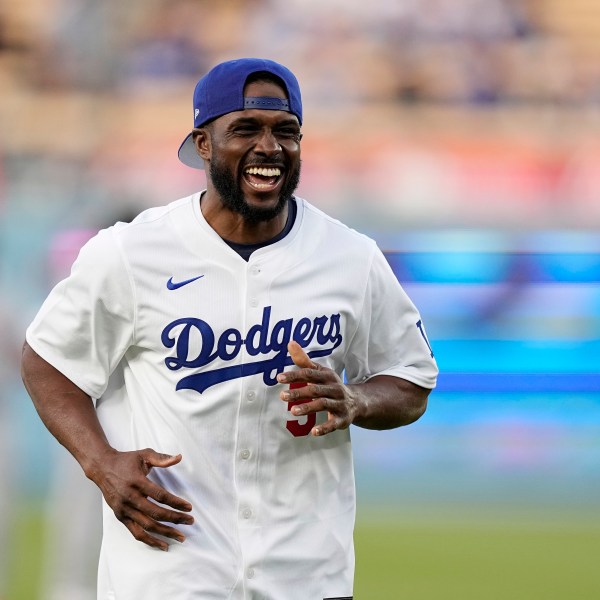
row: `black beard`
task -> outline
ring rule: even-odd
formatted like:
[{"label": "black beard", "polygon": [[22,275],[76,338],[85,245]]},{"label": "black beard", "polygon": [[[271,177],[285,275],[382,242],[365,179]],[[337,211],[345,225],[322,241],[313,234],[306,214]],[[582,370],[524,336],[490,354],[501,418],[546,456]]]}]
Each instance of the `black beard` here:
[{"label": "black beard", "polygon": [[300,163],[289,175],[284,182],[277,205],[271,208],[262,208],[249,205],[246,201],[240,186],[230,170],[224,164],[220,164],[218,160],[214,159],[210,163],[209,174],[214,187],[219,194],[225,207],[232,211],[241,215],[245,222],[254,224],[271,220],[282,212],[293,195],[299,183],[300,177]]}]

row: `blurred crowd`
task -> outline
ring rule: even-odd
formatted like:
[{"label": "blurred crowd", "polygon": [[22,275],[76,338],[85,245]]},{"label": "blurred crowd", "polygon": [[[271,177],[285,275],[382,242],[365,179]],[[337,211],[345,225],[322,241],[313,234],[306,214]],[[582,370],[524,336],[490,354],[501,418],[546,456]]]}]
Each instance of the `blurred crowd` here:
[{"label": "blurred crowd", "polygon": [[540,227],[562,225],[578,227],[600,222],[594,199],[599,180],[595,163],[600,151],[600,7],[592,0],[379,0],[376,5],[360,0],[229,0],[217,3],[204,0],[105,0],[25,0],[0,7],[0,120],[0,177],[19,201],[41,182],[54,208],[75,206],[79,219],[91,224],[104,219],[103,212],[132,211],[189,193],[202,184],[202,176],[181,167],[173,152],[190,124],[190,91],[198,76],[218,61],[242,55],[271,57],[290,66],[302,83],[306,112],[303,194],[350,221],[401,228],[453,225],[519,227],[524,218]]},{"label": "blurred crowd", "polygon": [[149,0],[124,3],[112,0],[99,3],[88,0],[27,0],[5,5],[0,16],[0,43],[3,78],[9,85],[40,90],[98,90],[103,94],[147,89],[145,84],[168,86],[194,77],[216,61],[234,55],[285,55],[286,61],[299,75],[310,99],[339,103],[368,100],[400,103],[439,102],[484,104],[503,103],[583,103],[600,101],[600,72],[596,59],[600,50],[598,10],[593,0],[381,0],[375,5],[363,1],[277,0],[229,0],[217,3],[204,0]]},{"label": "blurred crowd", "polygon": [[[597,0],[228,0],[21,0],[0,4],[0,395],[0,454],[6,457],[16,448],[20,463],[0,462],[0,548],[4,548],[10,517],[8,492],[50,495],[48,509],[64,543],[60,552],[49,541],[46,586],[47,598],[84,600],[97,545],[82,543],[75,533],[83,530],[94,540],[96,523],[88,520],[88,528],[73,527],[73,518],[90,516],[84,507],[99,501],[84,485],[85,481],[36,422],[18,378],[19,348],[28,322],[55,281],[64,275],[82,243],[95,231],[155,204],[163,204],[201,188],[204,176],[177,163],[176,147],[192,125],[191,93],[198,76],[218,61],[241,56],[262,56],[283,62],[297,74],[303,91],[306,116],[301,194],[345,221],[376,231],[462,227],[503,229],[592,228],[600,225],[600,9]],[[11,554],[0,554],[0,599]],[[67,578],[77,586],[70,590],[64,587]],[[45,473],[51,460],[56,472]]]}]

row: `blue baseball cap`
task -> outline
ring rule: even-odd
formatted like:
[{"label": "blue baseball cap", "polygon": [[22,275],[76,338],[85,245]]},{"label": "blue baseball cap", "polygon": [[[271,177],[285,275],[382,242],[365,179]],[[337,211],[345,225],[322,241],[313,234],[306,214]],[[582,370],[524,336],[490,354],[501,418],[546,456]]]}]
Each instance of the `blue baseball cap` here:
[{"label": "blue baseball cap", "polygon": [[[302,125],[302,105],[299,84],[293,73],[283,65],[267,59],[243,58],[218,64],[199,80],[195,88],[193,97],[194,119],[194,128],[199,128],[214,119],[231,112],[248,109],[282,110],[294,114]],[[244,87],[249,76],[258,72],[267,72],[277,77],[283,82],[288,99],[266,97],[244,97]],[[198,154],[190,132],[181,145],[178,152],[179,159],[189,167],[204,169],[204,163]]]}]

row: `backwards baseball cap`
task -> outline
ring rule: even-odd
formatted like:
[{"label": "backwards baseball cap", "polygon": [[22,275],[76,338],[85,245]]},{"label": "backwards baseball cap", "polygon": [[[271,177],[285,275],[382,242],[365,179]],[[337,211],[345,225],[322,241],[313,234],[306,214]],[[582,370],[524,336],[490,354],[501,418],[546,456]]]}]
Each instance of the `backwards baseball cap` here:
[{"label": "backwards baseball cap", "polygon": [[[294,114],[302,125],[302,103],[298,81],[292,72],[281,64],[270,60],[253,58],[242,58],[218,64],[199,80],[195,88],[193,97],[194,117],[194,128],[199,128],[214,119],[231,112],[249,109],[282,110]],[[266,72],[275,76],[283,82],[288,99],[268,97],[244,97],[244,87],[249,76],[258,72]],[[202,169],[205,165],[197,152],[190,132],[179,148],[178,157],[183,163],[190,167]]]}]

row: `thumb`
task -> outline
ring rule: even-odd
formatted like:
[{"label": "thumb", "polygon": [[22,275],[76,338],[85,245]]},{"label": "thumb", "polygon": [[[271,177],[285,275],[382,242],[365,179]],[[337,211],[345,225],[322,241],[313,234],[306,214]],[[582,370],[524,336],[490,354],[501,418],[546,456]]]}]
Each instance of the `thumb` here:
[{"label": "thumb", "polygon": [[157,452],[150,448],[148,448],[142,451],[142,457],[147,467],[150,468],[154,466],[163,468],[172,466],[178,463],[182,460],[182,454],[172,455]]},{"label": "thumb", "polygon": [[302,368],[318,368],[317,364],[312,361],[300,345],[295,341],[290,341],[288,345],[288,351],[295,365]]}]

